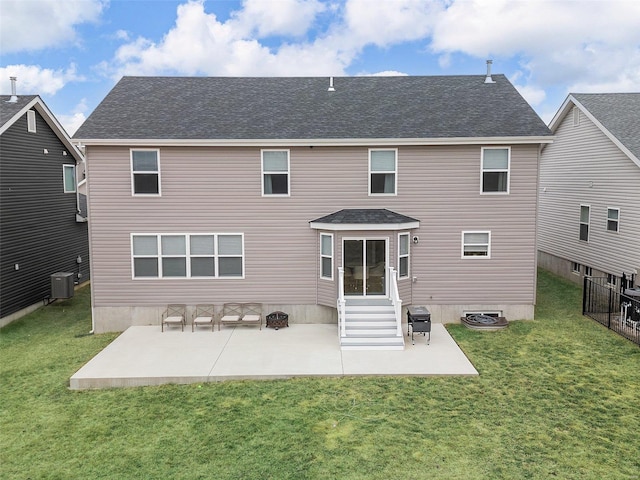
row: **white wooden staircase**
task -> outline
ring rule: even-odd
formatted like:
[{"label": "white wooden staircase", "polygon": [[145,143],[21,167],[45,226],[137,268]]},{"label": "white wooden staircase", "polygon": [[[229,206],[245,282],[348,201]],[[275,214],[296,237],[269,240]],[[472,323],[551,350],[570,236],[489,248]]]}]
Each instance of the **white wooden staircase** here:
[{"label": "white wooden staircase", "polygon": [[404,339],[402,333],[398,333],[395,309],[390,299],[347,299],[345,307],[345,335],[340,336],[341,350],[404,350]]}]

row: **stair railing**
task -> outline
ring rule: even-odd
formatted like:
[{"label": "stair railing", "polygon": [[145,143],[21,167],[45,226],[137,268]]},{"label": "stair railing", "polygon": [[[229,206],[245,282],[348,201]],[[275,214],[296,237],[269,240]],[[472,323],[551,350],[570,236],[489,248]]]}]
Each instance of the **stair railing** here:
[{"label": "stair railing", "polygon": [[389,277],[389,281],[390,299],[394,307],[397,333],[398,337],[403,337],[402,324],[402,300],[400,299],[397,281],[397,277],[395,269],[392,267],[388,267]]},{"label": "stair railing", "polygon": [[340,337],[346,337],[346,301],[344,295],[344,267],[338,267],[338,298],[337,303],[338,321],[340,332]]}]

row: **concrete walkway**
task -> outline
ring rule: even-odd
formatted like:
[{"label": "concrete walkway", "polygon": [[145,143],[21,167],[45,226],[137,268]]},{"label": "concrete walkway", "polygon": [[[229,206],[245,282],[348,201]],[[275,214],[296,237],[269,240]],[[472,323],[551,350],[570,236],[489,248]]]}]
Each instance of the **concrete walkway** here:
[{"label": "concrete walkway", "polygon": [[70,388],[74,390],[117,387],[158,385],[170,383],[185,384],[241,379],[275,379],[305,376],[403,375],[408,376],[462,375],[478,375],[477,371],[442,325],[433,323],[431,341],[427,346],[425,336],[416,334],[414,346],[405,334],[406,346],[404,351],[342,351],[339,346],[337,326],[326,324],[295,324],[278,330],[246,326],[223,327],[221,331],[201,329],[193,333],[188,325],[183,333],[178,329],[170,329],[161,334],[160,326],[144,326],[130,327],[70,378]]}]

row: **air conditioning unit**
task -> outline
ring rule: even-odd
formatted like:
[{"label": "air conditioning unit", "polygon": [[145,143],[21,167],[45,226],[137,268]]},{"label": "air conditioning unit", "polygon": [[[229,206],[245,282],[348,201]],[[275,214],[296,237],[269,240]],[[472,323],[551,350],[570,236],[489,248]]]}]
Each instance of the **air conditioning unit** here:
[{"label": "air conditioning unit", "polygon": [[51,293],[50,297],[53,299],[63,299],[72,298],[74,295],[74,273],[70,272],[59,272],[51,275]]}]

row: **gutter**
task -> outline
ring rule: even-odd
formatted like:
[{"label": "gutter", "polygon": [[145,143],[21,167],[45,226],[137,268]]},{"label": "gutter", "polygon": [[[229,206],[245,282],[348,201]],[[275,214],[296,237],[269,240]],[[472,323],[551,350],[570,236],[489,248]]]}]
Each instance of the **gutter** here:
[{"label": "gutter", "polygon": [[74,139],[74,141],[83,145],[102,146],[172,146],[251,147],[287,146],[328,146],[332,147],[347,146],[429,146],[452,145],[465,145],[542,144],[553,143],[555,137],[551,135],[543,136],[491,137],[463,137],[441,138],[361,138],[329,139],[145,139]]}]

